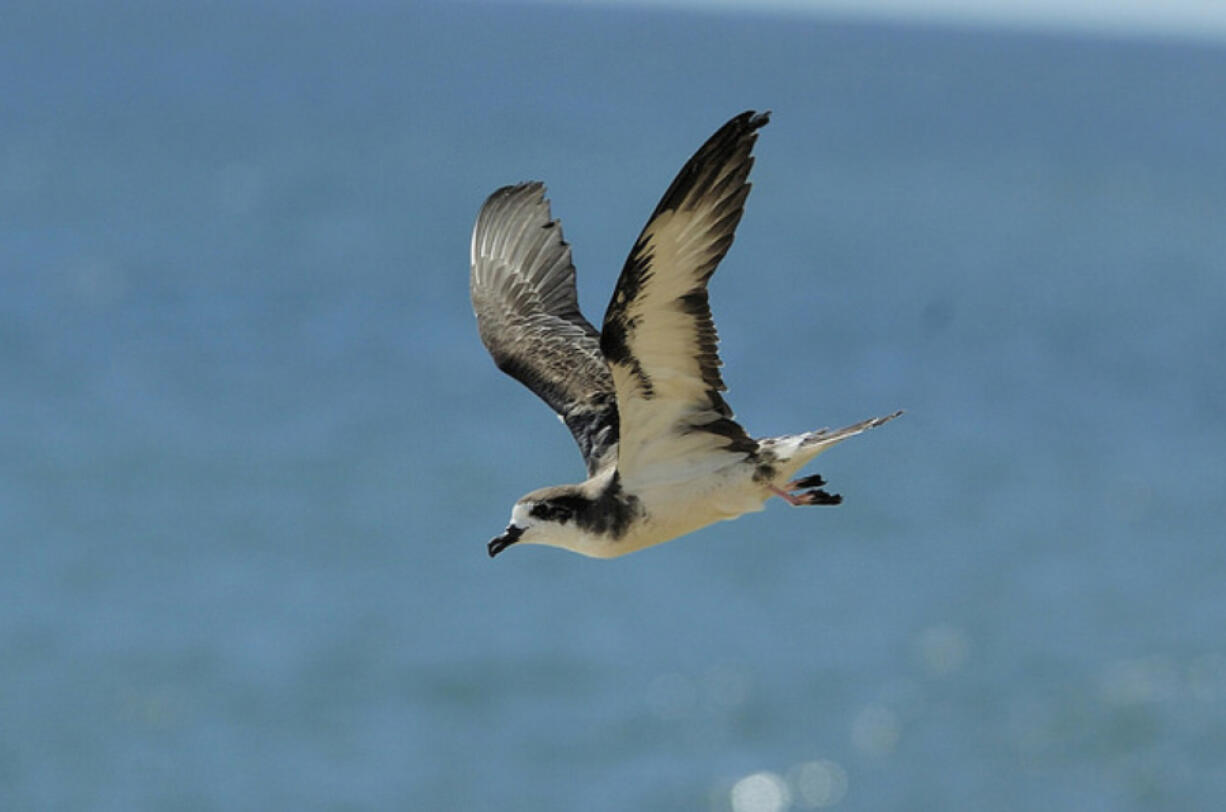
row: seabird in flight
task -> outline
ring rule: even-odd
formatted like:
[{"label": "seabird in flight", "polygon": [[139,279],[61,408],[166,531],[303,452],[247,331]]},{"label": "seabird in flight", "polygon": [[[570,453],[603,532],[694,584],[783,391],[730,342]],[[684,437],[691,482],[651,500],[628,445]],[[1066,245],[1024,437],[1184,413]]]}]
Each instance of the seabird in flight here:
[{"label": "seabird in flight", "polygon": [[751,150],[770,113],[746,112],[725,123],[687,162],[664,195],[634,245],[620,275],[599,332],[583,317],[578,306],[571,252],[538,181],[503,187],[488,197],[477,218],[471,242],[471,295],[480,335],[498,367],[540,396],[568,426],[587,464],[586,481],[538,489],[517,500],[505,532],[487,544],[490,557],[517,543],[545,544],[604,559],[662,543],[715,522],[761,510],[769,497],[778,496],[795,506],[840,504],[842,498],[825,490],[821,475],[791,478],[809,460],[836,443],[893,419],[899,412],[836,429],[756,439],[747,434],[724,399],[716,332],[708,304],[707,282],[732,243],[750,187]]}]

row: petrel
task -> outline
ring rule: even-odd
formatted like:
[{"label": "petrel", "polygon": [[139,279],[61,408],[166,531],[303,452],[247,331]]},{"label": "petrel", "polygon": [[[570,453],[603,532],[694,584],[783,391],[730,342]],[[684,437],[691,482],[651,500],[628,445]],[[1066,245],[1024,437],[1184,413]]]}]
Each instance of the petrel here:
[{"label": "petrel", "polygon": [[544,544],[599,558],[612,558],[670,540],[713,523],[758,510],[774,495],[795,506],[840,504],[841,496],[827,492],[821,475],[792,478],[809,460],[836,443],[895,418],[901,411],[841,428],[754,439],[747,434],[724,399],[716,332],[708,304],[707,283],[732,243],[750,187],[753,144],[771,114],[746,111],[727,122],[696,151],[670,185],[634,245],[623,268],[599,331],[580,314],[570,250],[539,181],[500,188],[487,199],[478,215],[471,241],[471,296],[481,338],[499,368],[528,387],[556,412],[576,440],[588,468],[585,482],[537,489],[515,502],[507,529],[487,544],[491,558],[514,544]]}]

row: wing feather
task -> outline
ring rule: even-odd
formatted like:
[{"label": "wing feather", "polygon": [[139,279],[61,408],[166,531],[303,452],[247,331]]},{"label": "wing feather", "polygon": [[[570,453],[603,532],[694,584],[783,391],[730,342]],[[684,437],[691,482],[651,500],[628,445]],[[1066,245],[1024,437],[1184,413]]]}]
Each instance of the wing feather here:
[{"label": "wing feather", "polygon": [[718,337],[710,311],[706,284],[732,243],[750,187],[748,176],[753,163],[751,153],[757,130],[768,122],[769,115],[748,111],[727,122],[689,160],[666,191],[635,244],[622,271],[603,323],[599,345],[610,367],[619,408],[620,440],[618,466],[623,478],[636,476],[670,477],[669,466],[703,464],[695,459],[752,454],[758,446],[737,422],[720,392],[727,390],[719,371]]},{"label": "wing feather", "polygon": [[543,185],[536,181],[500,188],[489,197],[479,213],[472,237],[470,290],[480,336],[499,368],[531,389],[563,419],[578,444],[590,476],[614,458],[618,434],[618,415],[611,374],[600,350],[598,333],[579,311],[570,246],[564,241],[559,221],[552,219]]}]

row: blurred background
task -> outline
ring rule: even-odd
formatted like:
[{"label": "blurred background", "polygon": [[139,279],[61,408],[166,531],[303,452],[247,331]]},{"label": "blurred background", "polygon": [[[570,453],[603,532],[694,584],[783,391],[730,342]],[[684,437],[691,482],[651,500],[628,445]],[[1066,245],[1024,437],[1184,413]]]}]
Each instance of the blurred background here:
[{"label": "blurred background", "polygon": [[[290,2],[16,2],[6,4],[0,42],[0,801],[4,810],[453,809],[611,810],[966,809],[1213,809],[1226,794],[1226,373],[1226,59],[1221,12],[1190,3],[1111,16],[1013,13],[1004,4],[946,3],[925,19],[914,2],[773,7]],[[573,442],[546,407],[492,365],[477,337],[467,294],[469,228],[486,194],[508,182],[543,179],[575,252],[582,306],[596,324],[634,237],[682,162],[725,120],[747,108],[775,111],[758,143],[754,187],[736,244],[710,286],[733,407],[753,434],[835,426],[905,407],[905,418],[836,448],[813,464],[847,500],[839,509],[769,510],[609,563],[544,548],[517,548],[491,562],[484,549],[523,492],[583,477]]]}]

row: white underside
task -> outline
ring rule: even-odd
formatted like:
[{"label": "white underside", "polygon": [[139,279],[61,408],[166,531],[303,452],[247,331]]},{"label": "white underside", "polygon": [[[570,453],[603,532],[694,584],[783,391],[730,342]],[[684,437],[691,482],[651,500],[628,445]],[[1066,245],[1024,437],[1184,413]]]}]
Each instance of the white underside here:
[{"label": "white underside", "polygon": [[734,519],[746,513],[760,511],[774,492],[771,487],[782,487],[809,461],[838,442],[893,419],[897,414],[871,419],[834,431],[823,430],[760,440],[763,450],[777,457],[772,466],[775,475],[768,481],[755,481],[756,465],[746,462],[743,456],[723,452],[669,462],[638,473],[634,479],[623,479],[623,487],[637,498],[643,510],[642,518],[633,523],[620,538],[579,532],[548,543],[585,555],[602,558],[612,558],[674,539],[718,521]]}]

